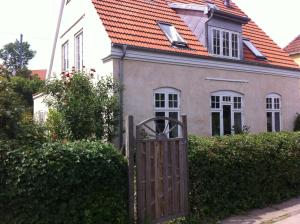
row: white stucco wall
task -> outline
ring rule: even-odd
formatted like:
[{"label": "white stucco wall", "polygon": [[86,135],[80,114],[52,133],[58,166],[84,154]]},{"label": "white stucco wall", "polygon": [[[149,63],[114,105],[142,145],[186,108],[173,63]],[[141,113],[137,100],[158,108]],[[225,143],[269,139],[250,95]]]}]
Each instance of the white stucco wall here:
[{"label": "white stucco wall", "polygon": [[[62,70],[62,45],[68,41],[69,43],[69,71],[72,71],[72,67],[75,66],[75,35],[82,31],[83,31],[83,65],[85,68],[85,72],[90,73],[91,69],[95,70],[92,81],[96,83],[102,76],[113,74],[113,62],[103,63],[102,59],[109,55],[111,51],[111,42],[95,8],[91,0],[72,0],[64,6],[60,28],[58,36],[58,40],[56,45],[52,71],[50,78],[60,78]],[[44,102],[45,95],[40,94],[34,97],[34,116],[37,121],[45,113],[45,119],[47,118],[48,110],[47,106]]]},{"label": "white stucco wall", "polygon": [[33,96],[34,104],[34,120],[38,122],[44,123],[46,120],[48,116],[48,107],[45,102],[47,95],[46,95],[42,93]]},{"label": "white stucco wall", "polygon": [[69,43],[69,66],[70,72],[75,64],[75,54],[74,50],[75,46],[75,35],[82,30],[83,32],[83,66],[85,66],[85,71],[89,73],[91,68],[97,70],[94,77],[97,81],[101,76],[113,73],[112,63],[103,64],[102,59],[111,53],[111,42],[100,19],[94,6],[91,1],[83,0],[72,0],[66,5],[65,5],[62,17],[60,31],[59,30],[58,40],[55,52],[54,61],[52,72],[52,76],[59,78],[62,68],[62,45],[68,41]]}]

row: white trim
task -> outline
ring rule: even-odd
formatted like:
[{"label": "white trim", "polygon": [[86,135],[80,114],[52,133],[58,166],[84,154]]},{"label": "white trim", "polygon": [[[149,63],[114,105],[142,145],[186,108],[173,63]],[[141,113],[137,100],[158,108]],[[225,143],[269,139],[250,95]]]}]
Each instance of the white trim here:
[{"label": "white trim", "polygon": [[38,93],[40,94],[33,95],[33,100],[34,100],[43,96],[47,94],[43,93]]},{"label": "white trim", "polygon": [[[279,127],[280,125],[279,131],[282,131],[282,114],[281,110],[282,106],[282,102],[281,95],[276,93],[269,93],[271,94],[267,94],[265,98],[267,100],[269,97],[271,100],[271,107],[273,108],[267,108],[267,103],[265,104],[266,110],[266,115],[269,111],[269,113],[272,113],[272,132],[276,132],[275,127],[275,113],[279,113]],[[275,106],[275,99],[279,99],[279,109],[276,109]]]},{"label": "white trim", "polygon": [[[125,59],[129,60],[149,62],[155,63],[166,64],[170,64],[174,65],[183,66],[203,68],[208,68],[222,70],[242,72],[276,76],[291,77],[300,79],[300,71],[295,71],[282,68],[273,68],[264,66],[247,64],[243,63],[239,63],[236,61],[225,61],[213,60],[213,58],[207,59],[199,57],[200,58],[196,58],[180,55],[174,55],[158,52],[149,52],[140,50],[136,50],[128,49]],[[112,51],[110,55],[103,59],[104,64],[112,59],[118,59],[122,57],[122,52],[120,48],[112,47]]]},{"label": "white trim", "polygon": [[[241,127],[242,129],[245,124],[244,113],[244,94],[233,91],[225,91],[224,90],[220,91],[212,92],[210,95],[210,132],[212,135],[212,112],[216,112],[220,114],[220,121],[219,125],[220,129],[220,136],[224,135],[223,116],[223,107],[224,105],[228,105],[230,106],[231,120],[231,134],[235,134],[232,128],[235,124],[234,123],[234,114],[237,113],[241,113]],[[211,98],[213,96],[218,96],[219,98],[219,108],[212,108],[211,105],[212,105]],[[241,99],[241,108],[234,108],[234,97],[240,97]],[[230,96],[232,100],[228,101],[223,101],[223,96]]]},{"label": "white trim", "polygon": [[219,81],[230,82],[245,83],[249,83],[249,81],[247,80],[243,80],[229,79],[220,78],[206,77],[205,80],[214,81]]},{"label": "white trim", "polygon": [[[212,55],[216,57],[233,59],[234,60],[240,60],[241,51],[240,53],[241,46],[240,39],[241,34],[240,33],[229,30],[228,30],[221,28],[213,27],[210,29],[211,35],[211,55]],[[223,43],[224,45],[223,38],[223,33],[228,33],[228,41],[229,47],[228,52],[229,50],[229,55],[227,56],[223,54]],[[219,31],[219,46],[220,54],[215,54],[214,51],[214,31]],[[238,53],[237,57],[233,57],[232,54],[232,34],[238,35],[237,36],[237,53]]]},{"label": "white trim", "polygon": [[207,10],[207,6],[198,4],[192,4],[176,3],[171,3],[169,4],[168,4],[170,8],[175,9],[183,9],[188,10],[199,11],[203,11]]}]

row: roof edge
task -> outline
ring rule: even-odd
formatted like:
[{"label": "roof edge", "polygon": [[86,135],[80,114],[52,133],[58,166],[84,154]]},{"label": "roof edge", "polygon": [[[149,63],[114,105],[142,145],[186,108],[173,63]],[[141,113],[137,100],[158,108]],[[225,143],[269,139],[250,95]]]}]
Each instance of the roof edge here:
[{"label": "roof edge", "polygon": [[[196,59],[204,59],[212,61],[227,62],[229,62],[239,64],[252,65],[257,66],[270,68],[287,70],[291,71],[300,72],[300,67],[298,68],[294,68],[269,64],[265,64],[258,62],[254,62],[243,60],[235,60],[223,58],[208,56],[185,53],[181,53],[156,49],[147,48],[130,45],[127,45],[127,49],[137,50],[146,51],[144,52],[162,53],[170,55],[179,56],[183,56]],[[112,47],[122,48],[123,44],[124,46],[125,44],[116,43],[112,43]],[[105,58],[102,60],[106,61],[108,60],[106,60],[109,56]]]}]

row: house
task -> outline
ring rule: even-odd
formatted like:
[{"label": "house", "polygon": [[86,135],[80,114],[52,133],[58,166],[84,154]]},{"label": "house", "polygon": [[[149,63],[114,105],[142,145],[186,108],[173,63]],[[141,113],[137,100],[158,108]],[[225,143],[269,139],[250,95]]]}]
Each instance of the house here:
[{"label": "house", "polygon": [[290,56],[291,57],[295,60],[295,61],[300,67],[300,35],[298,35],[295,39],[288,44],[284,49]]},{"label": "house", "polygon": [[40,69],[38,70],[31,70],[31,76],[35,76],[34,75],[38,76],[40,80],[45,80],[46,78],[47,70],[45,69]]},{"label": "house", "polygon": [[[124,87],[121,98],[123,120],[128,115],[133,115],[136,123],[153,116],[164,116],[177,119],[183,114],[187,114],[189,133],[200,135],[225,135],[234,133],[234,127],[241,129],[246,125],[252,133],[272,131],[292,130],[296,113],[300,111],[299,66],[279,47],[243,12],[231,0],[74,0],[62,1],[55,46],[47,78],[57,78],[61,72],[67,72],[73,69],[93,72],[95,80],[106,74],[113,74]],[[176,136],[176,131],[169,135]],[[158,129],[165,125],[160,123]],[[122,121],[119,130],[123,129]],[[120,145],[123,138],[120,134]]]}]

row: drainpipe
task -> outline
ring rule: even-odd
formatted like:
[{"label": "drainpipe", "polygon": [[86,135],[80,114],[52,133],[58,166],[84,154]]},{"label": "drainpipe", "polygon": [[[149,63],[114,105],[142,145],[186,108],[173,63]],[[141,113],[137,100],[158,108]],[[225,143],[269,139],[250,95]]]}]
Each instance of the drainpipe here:
[{"label": "drainpipe", "polygon": [[208,19],[205,23],[206,38],[206,46],[209,50],[208,41],[209,41],[208,36],[208,22],[213,18],[215,10],[216,9],[212,7],[212,8],[209,9],[209,10],[211,13],[210,17]]},{"label": "drainpipe", "polygon": [[123,93],[124,85],[123,87],[124,81],[124,59],[126,55],[127,51],[127,45],[122,45],[122,55],[120,59],[119,66],[119,80],[121,88],[120,93],[120,99],[119,110],[120,114],[119,125],[119,147],[122,151],[123,147],[123,131],[124,127],[123,122]]},{"label": "drainpipe", "polygon": [[64,7],[65,3],[65,0],[62,0],[61,3],[60,11],[59,13],[59,17],[57,23],[56,31],[53,45],[52,52],[51,56],[50,63],[47,75],[47,79],[51,79],[50,78],[52,72],[54,59],[56,47],[59,33],[62,17]]}]

